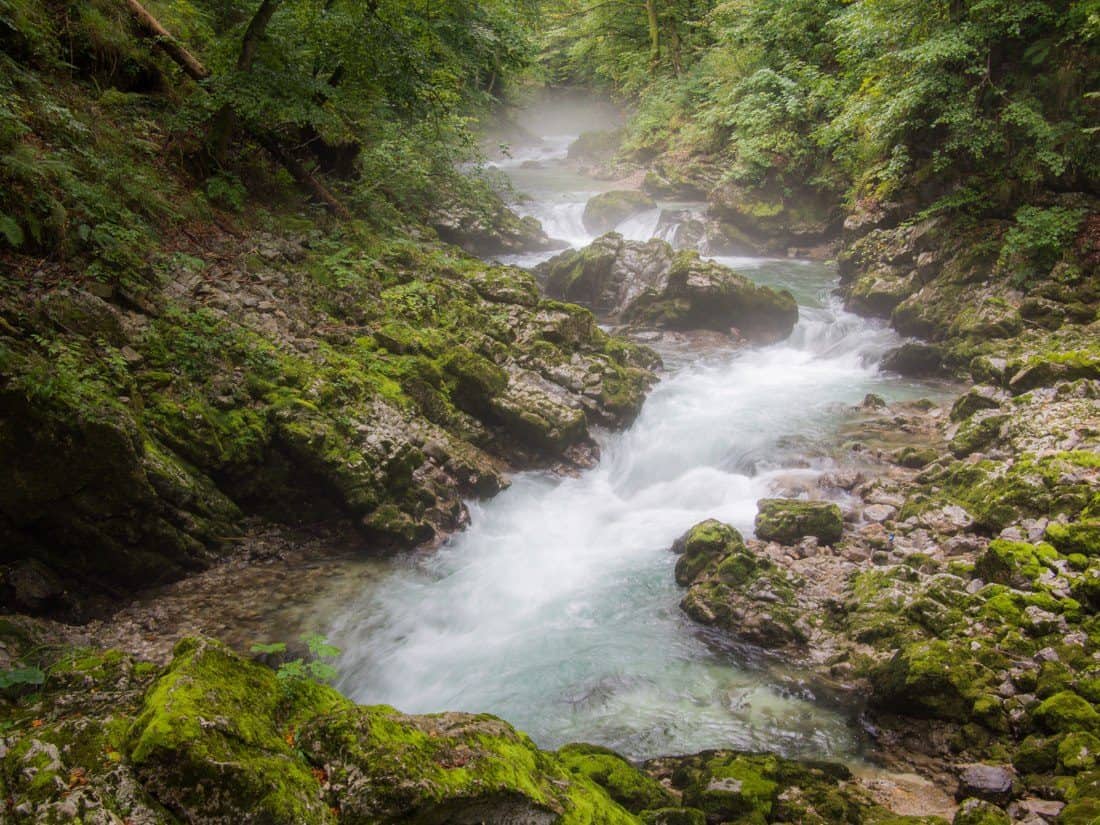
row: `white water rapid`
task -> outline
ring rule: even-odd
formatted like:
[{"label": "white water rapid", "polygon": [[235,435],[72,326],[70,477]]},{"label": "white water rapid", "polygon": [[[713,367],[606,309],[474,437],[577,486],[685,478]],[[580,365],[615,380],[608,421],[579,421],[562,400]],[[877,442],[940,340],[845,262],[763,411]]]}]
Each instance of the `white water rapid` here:
[{"label": "white water rapid", "polygon": [[[720,747],[775,750],[792,755],[852,757],[860,746],[852,711],[833,704],[793,673],[759,665],[751,651],[735,650],[710,637],[677,609],[682,592],[673,581],[672,541],[693,524],[710,516],[729,522],[750,536],[758,499],[781,490],[788,493],[831,466],[827,456],[838,426],[868,391],[894,398],[922,395],[927,389],[878,372],[877,358],[898,340],[884,325],[846,313],[830,295],[836,276],[828,265],[753,259],[718,259],[763,283],[790,288],[800,303],[800,321],[790,340],[762,349],[663,352],[668,370],[629,431],[601,436],[602,459],[596,467],[572,479],[526,472],[493,501],[471,504],[472,526],[433,554],[388,562],[382,575],[337,620],[331,636],[343,649],[341,688],[357,702],[392,704],[407,712],[460,710],[498,713],[548,748],[575,740],[606,744],[636,758]],[[605,186],[571,171],[562,159],[571,136],[558,136],[504,164],[519,189],[532,197],[522,208],[541,219],[549,233],[578,246],[591,241],[579,219],[586,198]],[[657,212],[640,215],[622,227],[631,237],[650,238],[659,225]]]}]

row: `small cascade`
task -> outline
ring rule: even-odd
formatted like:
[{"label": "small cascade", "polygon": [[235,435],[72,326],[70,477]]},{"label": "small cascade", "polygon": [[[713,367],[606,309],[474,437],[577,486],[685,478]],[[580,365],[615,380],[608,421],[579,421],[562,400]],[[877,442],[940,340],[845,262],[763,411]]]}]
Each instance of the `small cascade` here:
[{"label": "small cascade", "polygon": [[[564,478],[537,472],[520,473],[510,488],[490,501],[471,504],[471,526],[430,556],[393,560],[386,574],[345,608],[331,634],[344,650],[340,687],[357,702],[392,704],[409,712],[462,710],[498,713],[550,748],[575,739],[605,744],[638,758],[718,747],[776,750],[789,755],[847,757],[860,749],[851,711],[829,705],[801,682],[751,667],[744,658],[715,645],[677,608],[683,592],[674,584],[672,542],[689,527],[706,518],[722,519],[751,535],[757,500],[798,479],[809,481],[829,469],[828,447],[849,409],[870,392],[898,399],[924,391],[878,371],[877,360],[899,339],[884,323],[848,314],[831,295],[836,272],[825,264],[746,258],[717,258],[761,283],[791,290],[800,305],[800,321],[788,341],[757,349],[668,350],[662,353],[669,369],[629,431],[602,435],[600,464],[576,477]],[[519,208],[542,221],[548,233],[578,248],[593,240],[580,219],[594,183],[563,161],[566,138],[553,138],[557,161],[516,154],[509,169],[516,188],[531,195]],[[674,243],[701,214],[697,205],[672,205],[633,216],[618,229],[634,241],[660,237]],[[514,257],[510,262],[528,266],[554,253]],[[801,455],[790,454],[791,437],[813,448]]]}]

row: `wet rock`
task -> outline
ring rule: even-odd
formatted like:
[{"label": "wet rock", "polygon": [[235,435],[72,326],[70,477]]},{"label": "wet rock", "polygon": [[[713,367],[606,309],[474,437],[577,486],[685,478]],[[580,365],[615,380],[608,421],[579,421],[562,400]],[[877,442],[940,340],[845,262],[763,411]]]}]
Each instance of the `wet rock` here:
[{"label": "wet rock", "polygon": [[656,203],[649,195],[637,190],[612,190],[592,197],[586,204],[582,219],[586,229],[597,236],[612,231],[624,221],[633,216],[656,208]]},{"label": "wet rock", "polygon": [[828,545],[840,540],[843,530],[843,519],[839,506],[830,502],[807,501],[784,499],[763,499],[758,502],[758,512],[755,523],[755,532],[759,538],[791,545],[808,536],[813,536]]},{"label": "wet rock", "polygon": [[1009,767],[975,763],[964,767],[960,773],[958,786],[956,792],[956,799],[960,801],[969,798],[977,798],[1003,807],[1010,802],[1014,794],[1015,772]]},{"label": "wet rock", "polygon": [[679,330],[711,330],[733,333],[753,341],[772,342],[788,336],[798,318],[797,307],[789,292],[778,292],[755,284],[730,269],[701,259],[695,251],[674,252],[669,244],[658,239],[644,243],[623,240],[621,236],[613,233],[601,237],[584,250],[568,251],[537,267],[536,273],[550,296],[582,303],[612,321],[625,322],[640,328],[652,327]]},{"label": "wet rock", "polygon": [[889,352],[884,357],[882,363],[883,368],[903,375],[919,377],[936,376],[943,374],[944,370],[943,354],[941,349],[933,345],[909,342]]}]

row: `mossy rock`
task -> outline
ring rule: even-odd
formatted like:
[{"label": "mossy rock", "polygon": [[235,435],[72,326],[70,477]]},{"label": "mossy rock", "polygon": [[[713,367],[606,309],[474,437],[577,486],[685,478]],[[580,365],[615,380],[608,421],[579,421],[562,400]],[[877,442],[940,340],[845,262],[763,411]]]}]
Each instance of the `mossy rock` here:
[{"label": "mossy rock", "polygon": [[714,520],[708,520],[695,526],[674,543],[673,550],[682,554],[676,565],[676,581],[690,588],[679,605],[696,622],[721,627],[743,641],[771,649],[801,645],[807,640],[795,594],[802,583],[798,577],[782,569],[770,559],[749,549],[735,529]]},{"label": "mossy rock", "polygon": [[1100,348],[1043,354],[1030,358],[1017,370],[1008,383],[1011,392],[1018,395],[1040,387],[1051,386],[1058,382],[1075,380],[1083,378],[1090,380],[1100,378]]},{"label": "mossy rock", "polygon": [[976,799],[966,799],[961,804],[952,821],[952,825],[1010,825],[1011,819],[1005,811],[993,803]]},{"label": "mossy rock", "polygon": [[642,812],[641,819],[643,825],[706,825],[707,821],[706,814],[701,810],[694,808],[663,808]]},{"label": "mossy rock", "polygon": [[339,806],[341,823],[405,822],[520,822],[535,825],[573,825],[601,822],[611,825],[635,825],[638,820],[609,798],[604,790],[582,775],[573,774],[551,754],[540,751],[529,738],[495,716],[452,713],[408,717],[391,708],[347,706],[308,721],[298,730],[298,746],[313,765],[327,777],[326,795],[331,805]]},{"label": "mossy rock", "polygon": [[625,220],[635,215],[656,208],[656,203],[649,195],[638,190],[613,190],[591,197],[586,204],[582,218],[585,228],[594,235],[599,235],[613,230]]},{"label": "mossy rock", "polygon": [[1100,557],[1100,518],[1092,518],[1066,524],[1055,522],[1048,526],[1046,532],[1046,539],[1060,552],[1066,555],[1077,553],[1090,557]]},{"label": "mossy rock", "polygon": [[853,776],[844,765],[826,762],[786,760],[771,754],[740,753],[727,751],[708,751],[693,756],[660,758],[647,763],[649,773],[663,777],[681,793],[683,807],[703,810],[707,822],[763,823],[768,822],[795,822],[817,825],[838,822],[868,822],[890,813],[869,803],[858,792],[850,793],[846,784]]},{"label": "mossy rock", "polygon": [[567,150],[567,157],[571,160],[593,161],[610,159],[617,151],[623,139],[623,130],[590,130],[579,135],[569,146]]},{"label": "mossy rock", "polygon": [[830,502],[806,501],[787,499],[763,499],[758,502],[758,512],[755,522],[755,531],[758,538],[783,544],[793,544],[808,536],[812,536],[829,545],[840,540],[843,530],[843,518],[839,506]]},{"label": "mossy rock", "polygon": [[736,546],[744,547],[743,539],[737,530],[716,520],[711,519],[697,524],[675,542],[672,551],[681,555],[675,567],[675,580],[681,586],[690,586],[706,567],[728,553]]},{"label": "mossy rock", "polygon": [[569,744],[557,751],[558,760],[574,775],[583,777],[602,787],[613,800],[629,811],[637,814],[644,810],[664,808],[673,805],[675,801],[673,795],[654,779],[632,765],[621,756],[610,749],[584,744]]},{"label": "mossy rock", "polygon": [[[284,693],[273,670],[242,659],[222,645],[207,639],[190,639],[177,644],[172,665],[150,689],[142,711],[130,729],[128,752],[142,783],[158,801],[192,821],[235,823],[325,823],[336,821],[322,795],[320,783],[296,751],[292,731],[293,709],[282,706]],[[317,701],[318,711],[348,704],[332,690]]]},{"label": "mossy rock", "polygon": [[507,374],[499,367],[480,354],[475,353],[464,347],[457,347],[447,357],[444,362],[444,370],[454,378],[455,384],[451,397],[459,408],[477,415],[483,415],[491,409],[491,402],[504,391],[508,383]]},{"label": "mossy rock", "polygon": [[1032,545],[1027,543],[998,539],[992,542],[976,562],[974,571],[976,576],[987,582],[999,583],[1019,588],[1024,587],[1030,588],[1033,582],[1048,569],[1049,564],[1059,556],[1051,545]]},{"label": "mossy rock", "polygon": [[985,410],[997,410],[1002,405],[997,393],[1003,395],[1003,391],[999,391],[992,387],[986,386],[973,388],[959,397],[953,404],[950,415],[952,421],[960,422],[968,419],[978,412]]},{"label": "mossy rock", "polygon": [[1100,762],[1100,739],[1092,733],[1085,731],[1071,732],[1063,738],[1057,749],[1057,762],[1059,770],[1067,774],[1073,774],[1094,769]]},{"label": "mossy rock", "polygon": [[1070,802],[1061,812],[1057,820],[1058,825],[1096,825],[1100,820],[1100,798],[1082,798]]},{"label": "mossy rock", "polygon": [[937,640],[908,644],[872,673],[872,706],[900,715],[937,718],[957,722],[967,722],[972,718],[974,703],[981,695],[990,675],[967,648]]},{"label": "mossy rock", "polygon": [[1081,732],[1096,733],[1100,732],[1100,716],[1093,704],[1072,691],[1065,690],[1047,698],[1033,712],[1032,719],[1038,727],[1051,733],[1068,733]]},{"label": "mossy rock", "polygon": [[1003,426],[1009,419],[1009,415],[992,414],[988,415],[976,415],[964,421],[950,443],[952,454],[957,458],[962,458],[990,447],[999,438]]},{"label": "mossy rock", "polygon": [[924,448],[907,446],[894,453],[893,458],[894,462],[900,466],[915,469],[922,469],[935,461],[939,458],[940,453],[932,448]]}]

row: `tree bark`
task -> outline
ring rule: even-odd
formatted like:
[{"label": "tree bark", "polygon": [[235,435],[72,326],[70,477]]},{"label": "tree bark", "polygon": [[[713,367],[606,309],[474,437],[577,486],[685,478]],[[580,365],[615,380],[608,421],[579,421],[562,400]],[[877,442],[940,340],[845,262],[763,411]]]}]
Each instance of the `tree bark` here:
[{"label": "tree bark", "polygon": [[[249,23],[244,35],[236,66],[237,72],[242,73],[250,72],[254,63],[258,46],[272,17],[282,0],[263,0],[260,7]],[[213,118],[210,129],[210,141],[212,158],[219,166],[223,165],[236,130],[236,115],[230,104],[223,104]]]},{"label": "tree bark", "polygon": [[647,16],[650,41],[650,50],[651,72],[655,75],[659,66],[661,55],[660,27],[656,4],[656,0],[645,0],[645,5]]},{"label": "tree bark", "polygon": [[[335,215],[343,219],[351,219],[350,212],[291,152],[284,147],[273,133],[257,130],[250,130],[253,136],[292,176],[298,183]],[[211,77],[211,72],[170,34],[137,0],[125,0],[137,23],[188,76],[197,81],[202,81]],[[259,40],[271,16],[281,0],[264,0],[257,18],[266,7],[271,6],[261,27],[256,30],[255,41]],[[256,52],[253,45],[247,66],[250,68]],[[253,31],[256,17],[246,33],[246,42]],[[242,57],[245,50],[242,46]]]},{"label": "tree bark", "polygon": [[209,70],[170,34],[137,0],[125,0],[133,16],[140,26],[146,33],[157,41],[157,45],[173,59],[189,77],[198,82],[208,79],[210,75]]}]

